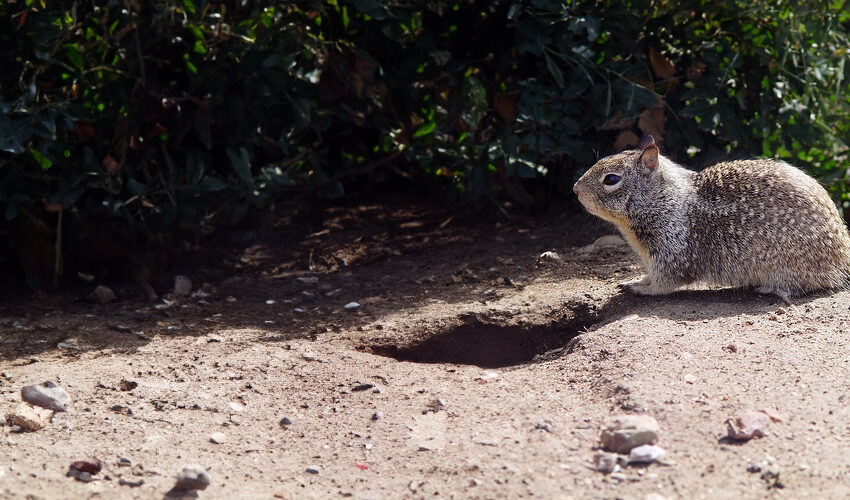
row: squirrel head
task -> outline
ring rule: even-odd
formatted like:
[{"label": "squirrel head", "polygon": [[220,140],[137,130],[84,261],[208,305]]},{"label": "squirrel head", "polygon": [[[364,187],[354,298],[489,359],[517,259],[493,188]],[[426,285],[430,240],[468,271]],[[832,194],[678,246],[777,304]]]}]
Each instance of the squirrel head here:
[{"label": "squirrel head", "polygon": [[637,193],[644,191],[651,180],[658,175],[659,165],[659,149],[652,135],[646,135],[639,142],[636,149],[626,151],[600,159],[576,182],[573,188],[583,206],[591,213],[616,224],[626,222],[626,211],[630,198]]}]

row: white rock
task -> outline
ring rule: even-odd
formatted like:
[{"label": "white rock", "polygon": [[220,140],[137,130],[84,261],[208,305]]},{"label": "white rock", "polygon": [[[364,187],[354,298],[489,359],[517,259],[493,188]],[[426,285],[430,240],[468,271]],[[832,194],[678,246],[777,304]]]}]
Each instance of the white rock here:
[{"label": "white rock", "polygon": [[539,261],[541,260],[560,261],[561,259],[560,255],[557,252],[553,251],[545,251],[539,255],[538,260]]},{"label": "white rock", "polygon": [[697,380],[696,376],[690,373],[689,373],[685,375],[684,375],[683,379],[686,383],[690,384],[694,384]]},{"label": "white rock", "polygon": [[29,432],[36,431],[46,426],[50,421],[53,414],[52,410],[30,405],[29,403],[21,402],[12,412],[6,415],[6,420],[9,425],[15,425],[20,426],[22,430]]},{"label": "white rock", "polygon": [[662,458],[666,455],[666,450],[656,445],[641,445],[632,449],[629,454],[629,463],[646,463],[653,462]]},{"label": "white rock", "polygon": [[353,301],[348,303],[344,306],[344,309],[348,310],[352,310],[357,308],[361,306],[360,305],[358,302]]},{"label": "white rock", "polygon": [[209,438],[211,442],[217,444],[221,444],[225,443],[227,439],[225,434],[222,432],[215,432],[211,434]]},{"label": "white rock", "polygon": [[237,402],[229,402],[228,404],[230,408],[234,411],[239,412],[243,410],[244,409],[243,405]]}]

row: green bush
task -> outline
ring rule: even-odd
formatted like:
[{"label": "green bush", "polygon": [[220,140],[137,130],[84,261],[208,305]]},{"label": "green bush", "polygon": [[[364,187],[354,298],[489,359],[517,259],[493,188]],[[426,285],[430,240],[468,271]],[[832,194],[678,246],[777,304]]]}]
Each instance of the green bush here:
[{"label": "green bush", "polygon": [[850,21],[842,2],[672,1],[668,2],[442,1],[391,1],[365,0],[285,3],[176,1],[42,2],[26,1],[0,3],[3,72],[0,76],[0,232],[6,261],[16,261],[33,287],[62,274],[65,259],[131,259],[144,268],[155,255],[192,246],[200,236],[241,220],[246,214],[300,194],[339,198],[354,186],[404,177],[463,201],[504,210],[507,202],[530,208],[565,190],[597,156],[634,143],[643,132],[656,134],[667,154],[684,163],[701,167],[728,155],[759,155],[784,157],[819,176],[843,205],[849,203],[847,164],[850,98],[846,62]]}]

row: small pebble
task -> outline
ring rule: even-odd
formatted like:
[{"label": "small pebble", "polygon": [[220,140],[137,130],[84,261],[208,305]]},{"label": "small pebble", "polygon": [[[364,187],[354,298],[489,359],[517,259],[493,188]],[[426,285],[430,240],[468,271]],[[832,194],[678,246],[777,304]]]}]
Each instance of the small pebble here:
[{"label": "small pebble", "polygon": [[613,419],[601,436],[603,447],[611,451],[624,454],[629,453],[631,449],[641,445],[654,443],[658,436],[659,426],[655,419],[647,415],[623,415]]},{"label": "small pebble", "polygon": [[345,303],[344,309],[347,310],[352,310],[360,307],[360,303],[353,301],[346,304]]},{"label": "small pebble", "polygon": [[291,419],[287,417],[283,417],[280,421],[279,424],[282,426],[288,426],[293,424],[291,423],[293,423]]},{"label": "small pebble", "polygon": [[752,410],[747,410],[739,413],[735,418],[730,418],[726,421],[728,436],[733,439],[745,441],[757,437],[761,437],[765,435],[765,428],[771,423],[771,417],[764,412]]},{"label": "small pebble", "polygon": [[352,390],[354,392],[364,391],[373,388],[374,386],[373,384],[365,383],[361,384],[359,384],[353,387]]},{"label": "small pebble", "polygon": [[272,299],[269,299],[264,302],[268,305],[272,305],[276,303],[276,301]]},{"label": "small pebble", "polygon": [[239,412],[243,410],[244,406],[241,404],[237,402],[229,402],[228,405],[233,411]]},{"label": "small pebble", "polygon": [[685,375],[684,375],[683,379],[686,383],[690,384],[694,384],[697,380],[696,376],[690,373],[689,373]]},{"label": "small pebble", "polygon": [[106,304],[110,302],[114,301],[118,298],[112,289],[103,285],[98,285],[95,289],[93,293],[98,300],[101,304]]},{"label": "small pebble", "polygon": [[139,487],[143,485],[144,483],[144,479],[139,479],[135,481],[128,480],[123,478],[119,478],[119,485],[123,486],[134,487]]},{"label": "small pebble", "polygon": [[560,255],[554,251],[545,251],[539,255],[538,260],[539,261],[547,260],[552,261],[560,261],[561,259]]},{"label": "small pebble", "polygon": [[71,464],[71,467],[83,472],[86,472],[91,474],[95,474],[99,473],[102,468],[102,461],[95,457],[91,457],[91,458],[83,460],[76,461]]},{"label": "small pebble", "polygon": [[380,412],[376,412],[371,416],[371,420],[376,421],[381,419],[382,418],[382,414]]},{"label": "small pebble", "polygon": [[122,379],[119,385],[120,390],[125,391],[131,391],[138,387],[138,382]]},{"label": "small pebble", "polygon": [[79,470],[73,467],[69,467],[69,468],[66,474],[67,477],[72,477],[82,482],[90,482],[94,479],[91,473]]},{"label": "small pebble", "polygon": [[555,432],[551,425],[547,422],[539,422],[535,425],[534,429],[537,430],[543,430],[549,433]]},{"label": "small pebble", "polygon": [[222,432],[215,432],[211,434],[209,438],[212,443],[218,444],[222,444],[226,442],[226,435]]},{"label": "small pebble", "polygon": [[598,452],[594,457],[593,463],[596,470],[605,474],[609,474],[620,469],[618,462],[617,454],[606,452]]},{"label": "small pebble", "polygon": [[176,488],[188,491],[191,490],[205,490],[209,485],[211,480],[209,475],[204,468],[198,465],[191,465],[183,468],[180,474],[178,474],[177,479]]},{"label": "small pebble", "polygon": [[312,474],[319,474],[319,467],[314,465],[313,465],[306,467],[306,472]]}]

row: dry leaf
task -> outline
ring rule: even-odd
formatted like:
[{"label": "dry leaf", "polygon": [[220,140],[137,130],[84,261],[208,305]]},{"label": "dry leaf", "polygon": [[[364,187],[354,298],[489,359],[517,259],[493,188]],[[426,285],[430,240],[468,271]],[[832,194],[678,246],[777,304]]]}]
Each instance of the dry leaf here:
[{"label": "dry leaf", "polygon": [[517,107],[517,100],[521,92],[519,91],[508,93],[500,93],[495,95],[494,99],[493,106],[500,116],[507,122],[512,122],[516,117],[518,112]]},{"label": "dry leaf", "polygon": [[614,147],[618,151],[622,151],[629,148],[630,146],[634,146],[639,142],[639,138],[633,131],[627,130],[620,133],[615,141]]},{"label": "dry leaf", "polygon": [[663,79],[671,78],[675,72],[675,67],[672,62],[671,62],[659,52],[653,48],[649,48],[649,56],[651,65],[656,75]]},{"label": "dry leaf", "polygon": [[662,142],[666,120],[665,113],[665,109],[662,105],[657,107],[651,108],[644,111],[641,115],[638,121],[638,127],[644,135],[653,135],[657,142]]}]

